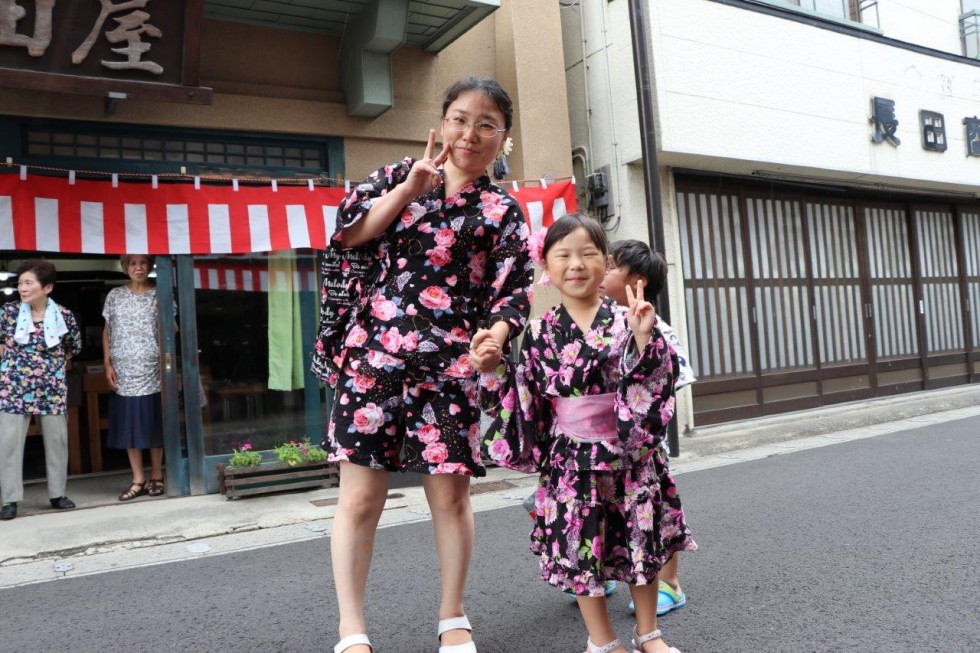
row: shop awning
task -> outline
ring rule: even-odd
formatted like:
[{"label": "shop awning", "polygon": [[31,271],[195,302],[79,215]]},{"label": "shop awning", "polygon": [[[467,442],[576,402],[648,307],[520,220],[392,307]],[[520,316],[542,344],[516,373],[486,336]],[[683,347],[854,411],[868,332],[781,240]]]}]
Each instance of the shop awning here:
[{"label": "shop awning", "polygon": [[[192,181],[169,183],[88,180],[27,174],[22,169],[21,174],[0,174],[0,251],[13,250],[95,254],[120,254],[130,252],[157,254],[230,254],[302,248],[323,249],[334,227],[337,209],[345,195],[345,189],[313,185],[248,185],[235,183],[209,184]],[[506,188],[521,203],[532,229],[552,223],[553,219],[576,209],[575,189],[571,181],[560,181],[542,187],[514,186]]]}]

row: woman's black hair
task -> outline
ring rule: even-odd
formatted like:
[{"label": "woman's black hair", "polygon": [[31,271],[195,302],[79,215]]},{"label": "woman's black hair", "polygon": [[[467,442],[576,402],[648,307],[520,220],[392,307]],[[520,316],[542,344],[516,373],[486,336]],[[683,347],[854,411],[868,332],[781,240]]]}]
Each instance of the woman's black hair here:
[{"label": "woman's black hair", "polygon": [[510,130],[512,126],[513,105],[509,96],[496,80],[484,77],[470,76],[459,80],[446,91],[442,109],[442,116],[445,117],[449,107],[461,94],[471,91],[479,91],[492,99],[505,118],[505,129]]},{"label": "woman's black hair", "polygon": [[609,246],[607,237],[601,224],[586,212],[575,212],[561,217],[548,228],[541,251],[542,261],[546,258],[548,251],[558,242],[566,237],[578,228],[584,228],[594,244],[601,252],[603,256],[607,255]]},{"label": "woman's black hair", "polygon": [[18,278],[23,274],[27,272],[33,272],[41,286],[54,285],[56,281],[57,275],[55,266],[47,260],[41,259],[28,259],[21,263],[15,271]]},{"label": "woman's black hair", "polygon": [[635,274],[639,275],[645,280],[645,295],[652,298],[656,298],[666,285],[667,275],[667,261],[661,253],[653,251],[648,244],[642,241],[633,239],[612,242],[610,249],[613,262],[618,267],[626,267],[628,271],[627,276]]}]

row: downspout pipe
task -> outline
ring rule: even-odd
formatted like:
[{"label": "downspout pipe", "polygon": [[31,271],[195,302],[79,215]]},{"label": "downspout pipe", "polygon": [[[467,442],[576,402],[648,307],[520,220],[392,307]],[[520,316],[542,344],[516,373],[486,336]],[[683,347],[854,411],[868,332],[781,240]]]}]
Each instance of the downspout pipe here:
[{"label": "downspout pipe", "polygon": [[[665,241],[663,219],[663,209],[653,108],[653,86],[651,73],[652,53],[649,42],[646,10],[649,0],[629,0],[629,14],[631,30],[633,59],[638,103],[646,210],[651,248],[665,255]],[[680,452],[676,414],[668,425],[668,443],[671,455],[675,456]],[[670,322],[669,294],[665,286],[657,301],[658,315],[666,322]]]}]

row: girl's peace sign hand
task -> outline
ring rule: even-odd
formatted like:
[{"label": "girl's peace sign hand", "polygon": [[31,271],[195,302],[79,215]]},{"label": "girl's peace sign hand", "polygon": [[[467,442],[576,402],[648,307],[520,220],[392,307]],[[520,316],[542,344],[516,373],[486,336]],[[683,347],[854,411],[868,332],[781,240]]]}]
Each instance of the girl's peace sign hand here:
[{"label": "girl's peace sign hand", "polygon": [[635,294],[632,287],[628,285],[625,288],[627,296],[628,305],[627,322],[635,337],[648,340],[656,323],[657,318],[654,306],[644,298],[644,282],[641,278],[636,281],[636,289]]},{"label": "girl's peace sign hand", "polygon": [[430,129],[429,135],[423,158],[415,161],[404,183],[413,198],[431,191],[442,182],[442,178],[437,168],[447,160],[451,150],[449,143],[445,144],[441,152],[433,159],[433,155],[435,151],[436,133],[434,129]]}]

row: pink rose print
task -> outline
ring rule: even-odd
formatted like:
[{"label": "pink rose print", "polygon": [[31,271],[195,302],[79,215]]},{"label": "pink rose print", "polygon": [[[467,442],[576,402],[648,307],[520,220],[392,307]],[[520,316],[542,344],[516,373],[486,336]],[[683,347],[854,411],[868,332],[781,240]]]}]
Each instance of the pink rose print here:
[{"label": "pink rose print", "polygon": [[401,224],[405,227],[411,226],[414,223],[425,214],[425,208],[417,203],[413,202],[406,206],[400,217]]},{"label": "pink rose print", "polygon": [[466,378],[473,374],[474,370],[470,361],[470,358],[468,354],[464,354],[452,362],[446,370],[445,373],[449,376],[456,378]]},{"label": "pink rose print", "polygon": [[427,444],[429,444],[437,442],[441,434],[440,429],[430,424],[426,424],[415,433],[419,440]]},{"label": "pink rose print", "polygon": [[371,434],[377,432],[378,428],[383,424],[384,416],[383,410],[372,402],[367,404],[362,408],[355,410],[353,418],[353,426],[359,432],[365,434]]},{"label": "pink rose print", "polygon": [[442,462],[434,469],[435,473],[444,474],[453,474],[470,476],[473,473],[462,463],[458,463]]},{"label": "pink rose print", "polygon": [[470,280],[471,284],[478,285],[482,284],[482,283],[486,273],[487,252],[480,252],[472,257],[470,261],[470,270],[471,268]]},{"label": "pink rose print", "polygon": [[449,308],[451,304],[451,299],[444,289],[438,286],[428,286],[420,295],[420,302],[426,307],[432,310],[445,310]]},{"label": "pink rose print", "polygon": [[352,380],[354,392],[363,393],[374,387],[376,383],[376,379],[371,376],[359,374],[355,374]]},{"label": "pink rose print", "polygon": [[354,325],[350,330],[345,341],[345,345],[349,347],[360,347],[364,345],[368,338],[368,333],[362,328],[360,326]]},{"label": "pink rose print", "polygon": [[418,346],[418,332],[411,332],[402,337],[402,346],[403,350],[408,351],[415,351]]},{"label": "pink rose print", "polygon": [[391,320],[393,318],[397,315],[397,306],[391,301],[383,298],[382,300],[373,302],[371,312],[373,316],[380,320],[385,321]]},{"label": "pink rose print", "polygon": [[379,368],[393,366],[397,367],[401,364],[400,360],[384,352],[373,350],[368,350],[367,361],[372,367]]},{"label": "pink rose print", "polygon": [[445,228],[437,231],[435,237],[436,244],[440,247],[447,248],[454,244],[456,240],[455,232],[451,229]]},{"label": "pink rose print", "polygon": [[448,249],[441,247],[437,247],[433,249],[427,250],[426,254],[428,258],[428,261],[433,267],[440,268],[448,264],[453,259]]},{"label": "pink rose print", "polygon": [[398,353],[402,345],[403,339],[397,328],[392,328],[385,331],[379,338],[381,344],[386,351],[393,354]]},{"label": "pink rose print", "polygon": [[421,456],[428,462],[436,464],[443,463],[448,456],[448,451],[446,445],[441,442],[435,442],[427,445]]}]

